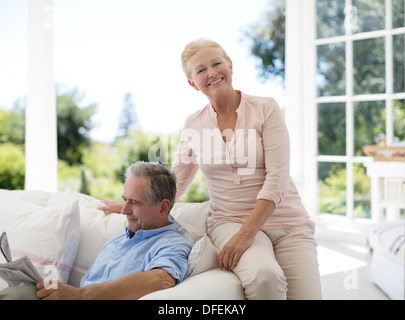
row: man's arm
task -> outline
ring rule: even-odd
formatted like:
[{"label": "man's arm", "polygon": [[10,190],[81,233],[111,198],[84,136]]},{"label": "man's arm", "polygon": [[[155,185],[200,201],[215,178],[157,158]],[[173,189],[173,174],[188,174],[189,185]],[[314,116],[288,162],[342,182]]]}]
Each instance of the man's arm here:
[{"label": "man's arm", "polygon": [[86,287],[79,288],[75,288],[60,282],[58,282],[58,289],[45,289],[43,280],[37,284],[38,291],[36,295],[40,298],[46,300],[136,300],[149,293],[160,290],[169,288],[175,286],[175,280],[164,270],[159,268],[148,271],[129,274],[115,280]]}]

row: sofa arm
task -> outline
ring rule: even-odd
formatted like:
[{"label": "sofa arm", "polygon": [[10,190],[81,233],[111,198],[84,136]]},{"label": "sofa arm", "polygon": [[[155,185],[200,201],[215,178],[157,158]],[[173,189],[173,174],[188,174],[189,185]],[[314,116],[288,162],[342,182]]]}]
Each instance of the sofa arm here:
[{"label": "sofa arm", "polygon": [[233,272],[223,270],[216,268],[193,276],[186,279],[174,287],[154,292],[144,296],[139,300],[245,300],[244,292],[239,279]]}]

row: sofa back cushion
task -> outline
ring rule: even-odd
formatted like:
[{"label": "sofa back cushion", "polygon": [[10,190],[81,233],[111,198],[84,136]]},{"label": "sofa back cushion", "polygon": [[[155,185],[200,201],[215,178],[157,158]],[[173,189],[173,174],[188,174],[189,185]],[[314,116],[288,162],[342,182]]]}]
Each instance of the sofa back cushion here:
[{"label": "sofa back cushion", "polygon": [[[78,201],[74,200],[67,202],[62,206],[56,207],[48,207],[40,205],[42,200],[48,197],[48,193],[35,192],[37,197],[35,202],[28,202],[33,193],[17,192],[2,192],[0,198],[0,233],[6,231],[13,260],[16,260],[24,256],[28,256],[38,271],[44,279],[57,278],[65,283],[68,280],[76,254],[79,242],[80,234],[79,229],[80,223]],[[0,263],[6,263],[4,257],[0,254]],[[0,287],[5,287],[5,282],[0,283]]]}]

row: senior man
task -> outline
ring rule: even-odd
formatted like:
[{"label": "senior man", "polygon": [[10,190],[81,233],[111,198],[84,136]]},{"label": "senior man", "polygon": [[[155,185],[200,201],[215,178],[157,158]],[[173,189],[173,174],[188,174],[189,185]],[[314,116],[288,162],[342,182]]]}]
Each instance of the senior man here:
[{"label": "senior man", "polygon": [[38,282],[36,296],[41,299],[104,299],[137,299],[147,294],[155,291],[173,287],[183,279],[187,271],[188,266],[187,257],[193,245],[177,232],[175,222],[169,220],[169,213],[174,204],[176,192],[176,180],[174,174],[166,167],[157,163],[145,162],[136,162],[127,169],[125,173],[126,180],[122,196],[124,203],[121,213],[127,216],[128,225],[124,233],[111,239],[105,243],[93,264],[81,280],[80,288],[73,287],[58,281],[56,286],[45,286],[44,281]]}]

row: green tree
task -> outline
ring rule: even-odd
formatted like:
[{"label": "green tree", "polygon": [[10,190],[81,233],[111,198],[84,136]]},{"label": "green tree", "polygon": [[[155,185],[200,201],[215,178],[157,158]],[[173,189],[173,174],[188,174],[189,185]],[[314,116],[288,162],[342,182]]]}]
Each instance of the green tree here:
[{"label": "green tree", "polygon": [[64,160],[70,165],[82,163],[82,154],[84,149],[90,145],[89,131],[92,129],[91,118],[94,113],[96,108],[96,104],[90,104],[86,106],[79,106],[84,97],[77,89],[73,89],[62,93],[57,91],[57,131],[58,153],[58,158]]},{"label": "green tree", "polygon": [[89,183],[84,168],[82,168],[81,171],[81,186],[79,192],[85,194],[90,195],[89,187]]},{"label": "green tree", "polygon": [[0,110],[0,143],[9,142],[15,144],[25,144],[25,100],[19,97],[15,102],[11,110]]},{"label": "green tree", "polygon": [[118,163],[116,163],[115,168],[116,177],[117,181],[124,181],[124,177],[123,174],[128,166],[132,163],[138,161],[142,161],[149,162],[149,156],[148,156],[150,148],[156,143],[149,134],[143,132],[139,130],[134,131],[130,132],[126,138],[122,137],[117,139],[114,144],[117,153],[120,155]]},{"label": "green tree", "polygon": [[25,162],[24,145],[15,145],[8,142],[0,144],[0,189],[19,190],[24,189],[25,177]]},{"label": "green tree", "polygon": [[285,0],[273,0],[268,3],[268,8],[263,15],[259,22],[253,24],[243,32],[243,40],[249,42],[250,51],[252,55],[258,59],[258,63],[257,67],[260,77],[265,80],[271,79],[280,78],[284,81],[285,73]]},{"label": "green tree", "polygon": [[[96,109],[96,104],[90,104],[86,106],[81,106],[81,102],[85,97],[77,89],[66,90],[62,93],[61,86],[57,86],[57,130],[58,158],[67,161],[70,165],[79,163],[82,163],[82,153],[84,149],[90,145],[89,133],[92,128],[91,118]],[[11,110],[0,110],[0,142],[10,142],[14,144],[25,144],[25,98],[19,98],[15,103]]]},{"label": "green tree", "polygon": [[124,103],[121,110],[119,120],[118,130],[117,137],[124,137],[124,138],[128,137],[129,133],[135,129],[136,128],[137,118],[135,106],[133,100],[132,94],[128,91],[125,95],[124,99]]}]

